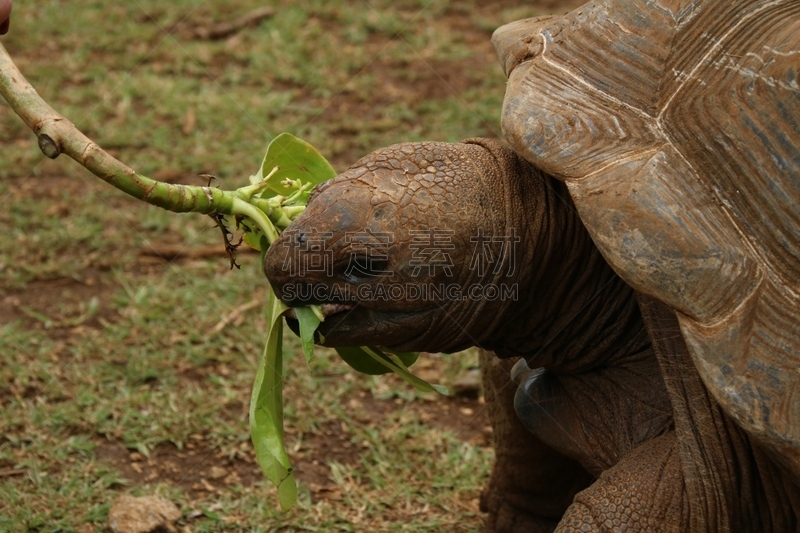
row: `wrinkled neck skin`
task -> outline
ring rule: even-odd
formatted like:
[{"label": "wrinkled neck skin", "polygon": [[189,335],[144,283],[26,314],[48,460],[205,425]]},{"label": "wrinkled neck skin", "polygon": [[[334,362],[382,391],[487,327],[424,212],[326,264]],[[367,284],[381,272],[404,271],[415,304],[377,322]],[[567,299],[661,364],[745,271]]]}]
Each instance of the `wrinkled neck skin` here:
[{"label": "wrinkled neck skin", "polygon": [[[411,143],[392,146],[366,156],[341,175],[317,188],[306,210],[270,249],[265,258],[265,271],[278,296],[291,306],[320,302],[330,314],[320,329],[329,347],[376,344],[399,350],[454,352],[474,345],[495,351],[499,357],[524,356],[534,367],[546,367],[561,372],[582,372],[615,358],[634,356],[649,345],[632,290],[616,276],[597,251],[579,219],[564,184],[545,175],[496,141],[472,139],[459,143]],[[420,299],[385,297],[386,286],[454,286],[461,292],[441,298]],[[312,263],[309,241],[326,234],[324,245],[328,267],[311,271],[301,267]],[[298,282],[317,288],[339,288],[334,297],[297,298]],[[507,290],[503,298],[485,297],[486,287]],[[353,269],[353,260],[370,268]]]},{"label": "wrinkled neck skin", "polygon": [[632,289],[614,273],[600,254],[580,220],[565,185],[540,171],[512,152],[486,146],[502,169],[502,188],[506,227],[515,229],[521,238],[515,259],[519,274],[516,279],[520,288],[518,301],[509,304],[486,328],[489,334],[482,340],[481,347],[492,350],[500,357],[523,356],[532,368],[543,367],[562,373],[578,373],[643,354],[650,345]]}]

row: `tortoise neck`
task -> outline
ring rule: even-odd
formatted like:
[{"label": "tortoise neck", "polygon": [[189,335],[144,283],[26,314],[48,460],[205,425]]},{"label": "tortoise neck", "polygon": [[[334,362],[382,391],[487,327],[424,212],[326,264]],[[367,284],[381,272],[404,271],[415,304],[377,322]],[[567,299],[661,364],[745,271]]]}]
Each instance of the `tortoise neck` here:
[{"label": "tortoise neck", "polygon": [[601,255],[582,223],[565,184],[541,172],[515,154],[514,171],[506,179],[507,227],[511,234],[515,229],[520,238],[514,260],[518,285],[517,300],[504,308],[490,328],[484,346],[495,351],[501,357],[523,356],[532,367],[543,367],[562,372],[576,373],[642,352],[650,345],[633,290],[613,271]]}]

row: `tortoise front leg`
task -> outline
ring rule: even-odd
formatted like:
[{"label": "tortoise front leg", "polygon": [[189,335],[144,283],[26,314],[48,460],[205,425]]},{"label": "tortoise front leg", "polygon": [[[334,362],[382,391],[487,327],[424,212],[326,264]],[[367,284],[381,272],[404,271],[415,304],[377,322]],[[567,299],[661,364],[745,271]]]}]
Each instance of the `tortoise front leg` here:
[{"label": "tortoise front leg", "polygon": [[489,513],[486,530],[498,533],[513,532],[540,533],[553,531],[576,494],[590,484],[593,478],[577,462],[558,453],[531,434],[519,420],[514,409],[514,397],[518,386],[510,379],[510,371],[517,359],[498,359],[492,352],[481,351],[480,359],[486,403],[493,430],[496,459],[489,484],[481,496],[481,510]]},{"label": "tortoise front leg", "polygon": [[655,532],[680,532],[689,531],[689,507],[686,495],[683,472],[674,431],[670,431],[641,445],[600,476],[591,486],[578,494],[556,529],[556,533],[597,533],[609,531]]}]

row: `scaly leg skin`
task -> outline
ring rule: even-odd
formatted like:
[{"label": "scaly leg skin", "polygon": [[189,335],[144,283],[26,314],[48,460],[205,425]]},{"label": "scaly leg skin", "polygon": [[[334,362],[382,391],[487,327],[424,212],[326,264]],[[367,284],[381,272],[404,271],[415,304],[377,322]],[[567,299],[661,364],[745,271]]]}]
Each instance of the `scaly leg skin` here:
[{"label": "scaly leg skin", "polygon": [[590,484],[593,478],[576,462],[560,454],[533,436],[520,422],[514,410],[514,397],[518,386],[510,379],[510,371],[516,360],[510,359],[502,360],[497,358],[490,352],[481,351],[481,365],[486,403],[494,433],[496,460],[488,487],[481,496],[481,510],[489,513],[486,530],[498,533],[516,532],[535,533],[552,532],[576,493]]},{"label": "scaly leg skin", "polygon": [[592,486],[578,494],[556,529],[556,533],[574,533],[623,531],[638,532],[680,532],[689,531],[689,513],[685,495],[683,473],[674,430],[673,430],[638,447],[603,474]]}]

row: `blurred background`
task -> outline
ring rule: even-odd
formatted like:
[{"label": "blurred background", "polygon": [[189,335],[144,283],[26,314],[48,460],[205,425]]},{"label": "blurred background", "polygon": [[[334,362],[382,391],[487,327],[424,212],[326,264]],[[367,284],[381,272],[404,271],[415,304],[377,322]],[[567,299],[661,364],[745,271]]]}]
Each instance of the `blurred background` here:
[{"label": "blurred background", "polygon": [[[288,446],[301,487],[297,507],[284,514],[277,509],[277,496],[254,462],[247,419],[250,390],[265,338],[264,279],[255,253],[240,253],[241,270],[230,271],[219,234],[208,217],[172,214],[141,204],[110,188],[64,156],[52,162],[42,155],[31,132],[4,103],[0,104],[0,340],[0,531],[107,531],[110,506],[120,494],[158,495],[179,506],[179,531],[478,531],[482,524],[478,501],[492,464],[491,433],[478,386],[476,353],[425,356],[412,368],[422,378],[458,387],[459,394],[448,398],[419,394],[392,376],[358,376],[329,352],[320,349],[309,367],[294,343],[285,366],[285,418]],[[254,0],[15,1],[10,33],[1,40],[40,95],[88,136],[137,171],[163,181],[205,185],[204,173],[215,174],[225,188],[241,187],[258,168],[270,139],[286,130],[314,144],[340,172],[372,149],[402,141],[501,137],[499,121],[505,81],[489,41],[493,29],[516,19],[567,10],[582,2],[404,0],[259,2]]]}]

